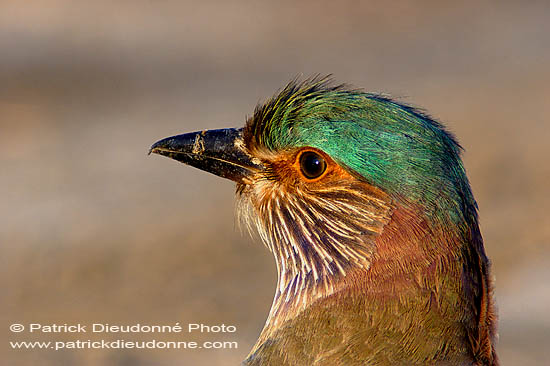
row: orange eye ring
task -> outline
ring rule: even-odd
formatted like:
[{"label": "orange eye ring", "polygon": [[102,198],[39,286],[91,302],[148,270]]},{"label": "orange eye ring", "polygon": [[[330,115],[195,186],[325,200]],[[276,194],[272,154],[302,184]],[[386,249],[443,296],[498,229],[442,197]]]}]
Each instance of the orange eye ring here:
[{"label": "orange eye ring", "polygon": [[322,176],[326,171],[328,166],[327,162],[323,156],[317,152],[312,150],[306,150],[301,152],[297,158],[299,165],[301,174],[308,180],[314,180]]}]

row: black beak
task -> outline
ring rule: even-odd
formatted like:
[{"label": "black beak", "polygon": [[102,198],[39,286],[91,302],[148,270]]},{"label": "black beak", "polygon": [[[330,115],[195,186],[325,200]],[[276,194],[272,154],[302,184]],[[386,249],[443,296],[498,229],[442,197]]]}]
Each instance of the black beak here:
[{"label": "black beak", "polygon": [[179,135],[163,139],[153,144],[149,152],[169,157],[181,162],[234,181],[243,183],[255,173],[263,169],[263,165],[259,160],[252,157],[245,151],[242,135],[242,129],[230,129],[207,130]]}]

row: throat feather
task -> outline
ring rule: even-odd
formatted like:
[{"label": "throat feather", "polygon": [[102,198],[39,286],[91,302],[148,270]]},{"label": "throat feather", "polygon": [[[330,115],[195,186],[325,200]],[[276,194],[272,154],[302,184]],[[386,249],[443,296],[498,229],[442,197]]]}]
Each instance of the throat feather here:
[{"label": "throat feather", "polygon": [[313,302],[337,292],[345,277],[353,271],[369,269],[374,248],[374,242],[390,219],[391,213],[389,197],[383,193],[365,188],[366,183],[358,182],[354,185],[336,185],[316,191],[295,188],[291,191],[280,186],[255,184],[253,189],[243,192],[240,198],[240,213],[249,228],[258,232],[266,245],[274,255],[278,273],[278,283],[270,313],[264,329],[269,329],[297,315]]}]

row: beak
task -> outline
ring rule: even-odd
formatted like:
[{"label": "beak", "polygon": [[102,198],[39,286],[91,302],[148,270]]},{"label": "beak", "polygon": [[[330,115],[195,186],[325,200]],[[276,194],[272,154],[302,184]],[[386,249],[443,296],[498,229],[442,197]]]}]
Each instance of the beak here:
[{"label": "beak", "polygon": [[254,158],[245,151],[242,135],[242,129],[228,128],[230,129],[207,130],[174,136],[163,139],[153,144],[149,152],[165,156],[200,169],[240,183],[245,183],[253,175],[265,168],[259,160]]}]

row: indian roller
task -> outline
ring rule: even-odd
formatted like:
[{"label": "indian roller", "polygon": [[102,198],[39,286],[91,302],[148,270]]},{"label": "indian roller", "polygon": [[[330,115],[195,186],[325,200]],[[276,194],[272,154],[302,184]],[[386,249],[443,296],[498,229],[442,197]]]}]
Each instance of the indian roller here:
[{"label": "indian roller", "polygon": [[496,326],[492,279],[478,223],[477,207],[460,156],[462,149],[453,135],[438,122],[416,109],[387,97],[336,84],[329,78],[316,77],[301,81],[295,79],[270,99],[258,106],[243,128],[232,128],[194,132],[166,138],[155,143],[149,151],[165,156],[236,182],[238,215],[249,229],[257,232],[274,257],[279,275],[272,307],[259,338],[242,365],[249,366],[298,366],[467,365],[490,366],[499,365],[495,350]]}]

